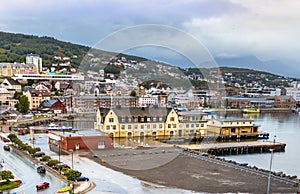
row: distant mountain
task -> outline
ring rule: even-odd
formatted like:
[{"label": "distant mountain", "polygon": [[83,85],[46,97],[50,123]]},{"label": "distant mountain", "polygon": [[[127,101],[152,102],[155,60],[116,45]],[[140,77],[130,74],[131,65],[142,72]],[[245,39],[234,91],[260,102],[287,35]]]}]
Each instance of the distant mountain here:
[{"label": "distant mountain", "polygon": [[215,60],[220,67],[229,67],[244,68],[256,70],[260,71],[264,71],[284,76],[293,75],[294,71],[293,73],[290,69],[287,69],[283,68],[283,66],[282,62],[277,60],[263,61],[252,55],[248,55],[250,56],[236,57],[215,57]]}]

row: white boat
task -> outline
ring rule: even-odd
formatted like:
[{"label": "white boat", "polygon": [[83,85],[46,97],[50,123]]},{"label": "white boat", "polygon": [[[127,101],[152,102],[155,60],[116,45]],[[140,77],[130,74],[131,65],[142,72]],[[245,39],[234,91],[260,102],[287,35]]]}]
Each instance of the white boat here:
[{"label": "white boat", "polygon": [[58,130],[59,129],[59,125],[52,123],[51,123],[47,126],[48,128],[48,130]]},{"label": "white boat", "polygon": [[57,124],[51,123],[47,126],[48,128],[48,130],[62,130],[62,131],[66,130],[70,130],[74,129],[70,126],[61,126]]}]

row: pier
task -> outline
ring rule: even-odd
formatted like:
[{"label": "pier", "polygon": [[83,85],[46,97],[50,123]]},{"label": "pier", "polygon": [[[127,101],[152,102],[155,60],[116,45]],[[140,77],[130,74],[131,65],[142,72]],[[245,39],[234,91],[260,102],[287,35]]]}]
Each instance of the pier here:
[{"label": "pier", "polygon": [[218,156],[229,155],[247,154],[254,153],[265,153],[273,151],[274,152],[284,152],[286,144],[285,143],[269,141],[249,141],[245,142],[241,142],[219,143],[203,144],[191,145],[180,145],[179,147],[189,150],[195,151],[206,152],[210,154]]}]

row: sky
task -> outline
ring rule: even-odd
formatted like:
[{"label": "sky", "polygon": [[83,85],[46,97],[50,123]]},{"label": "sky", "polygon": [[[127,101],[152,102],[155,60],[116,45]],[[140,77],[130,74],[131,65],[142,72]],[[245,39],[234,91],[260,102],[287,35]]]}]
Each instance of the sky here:
[{"label": "sky", "polygon": [[109,35],[125,28],[140,25],[151,24],[171,26],[192,36],[204,45],[213,56],[234,57],[253,55],[262,60],[280,60],[286,70],[298,75],[299,52],[300,48],[300,11],[300,1],[296,0],[153,0],[149,1],[143,0],[32,0],[11,0],[1,2],[0,9],[0,30],[3,31],[53,37],[57,39],[90,46],[92,47]]}]

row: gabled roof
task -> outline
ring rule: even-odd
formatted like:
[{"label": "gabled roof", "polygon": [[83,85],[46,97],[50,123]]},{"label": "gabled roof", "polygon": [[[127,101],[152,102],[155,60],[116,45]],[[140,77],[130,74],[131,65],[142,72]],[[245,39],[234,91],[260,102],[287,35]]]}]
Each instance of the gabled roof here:
[{"label": "gabled roof", "polygon": [[7,79],[6,77],[2,83],[6,80],[12,85],[21,85],[17,80],[13,80],[12,78],[7,77]]},{"label": "gabled roof", "polygon": [[148,108],[140,107],[126,107],[122,108],[114,108],[112,109],[115,114],[119,117],[166,117],[172,109],[170,108],[163,108],[157,107],[153,108],[147,107]]},{"label": "gabled roof", "polygon": [[52,107],[55,103],[59,101],[60,100],[44,100],[41,104],[40,106],[45,107]]}]

